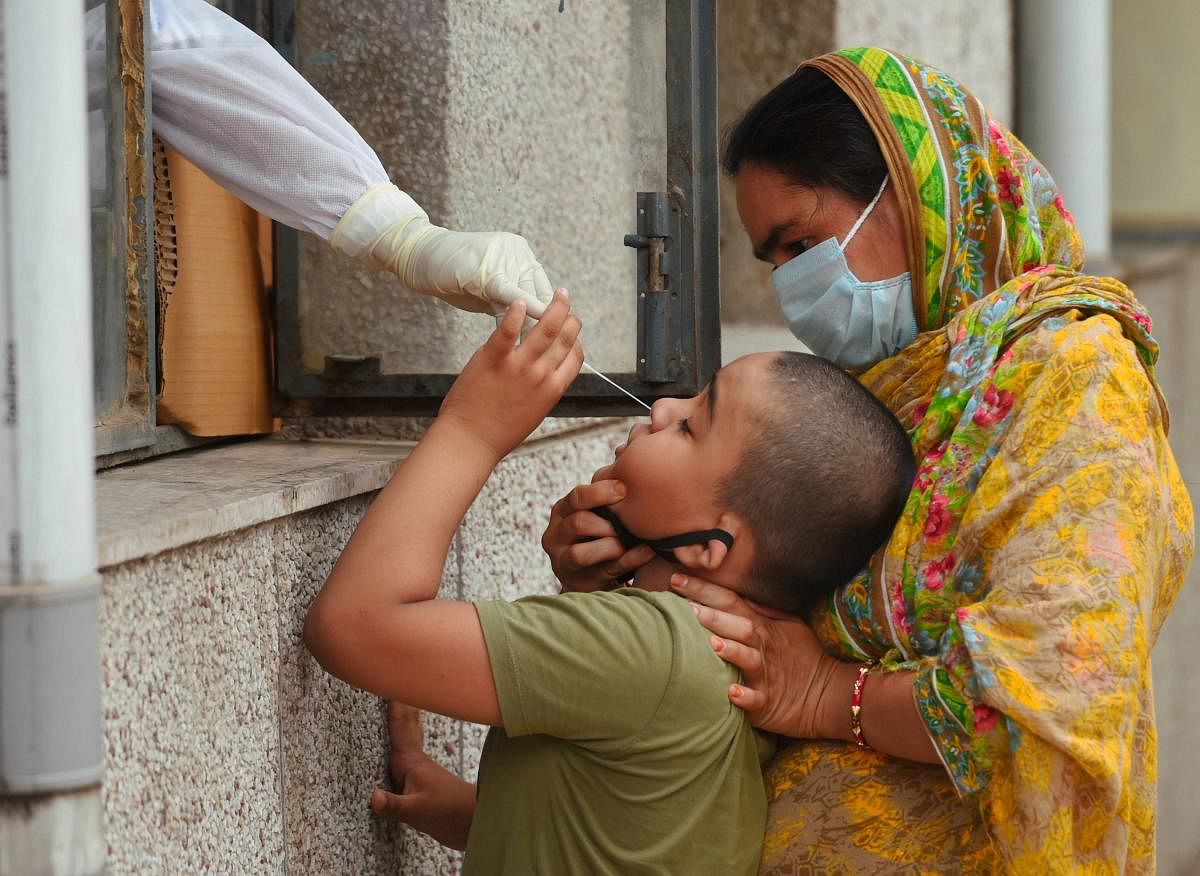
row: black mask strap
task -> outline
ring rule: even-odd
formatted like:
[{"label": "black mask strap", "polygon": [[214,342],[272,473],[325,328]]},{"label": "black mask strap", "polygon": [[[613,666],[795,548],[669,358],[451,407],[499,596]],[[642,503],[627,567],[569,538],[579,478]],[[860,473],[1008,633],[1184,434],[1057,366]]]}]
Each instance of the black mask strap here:
[{"label": "black mask strap", "polygon": [[729,549],[733,544],[733,536],[727,531],[720,529],[713,529],[688,532],[673,536],[650,540],[639,538],[628,530],[609,506],[600,506],[590,510],[612,525],[624,549],[629,550],[641,544],[648,544],[660,558],[672,563],[679,563],[673,552],[674,548],[704,543],[710,540],[720,540]]}]

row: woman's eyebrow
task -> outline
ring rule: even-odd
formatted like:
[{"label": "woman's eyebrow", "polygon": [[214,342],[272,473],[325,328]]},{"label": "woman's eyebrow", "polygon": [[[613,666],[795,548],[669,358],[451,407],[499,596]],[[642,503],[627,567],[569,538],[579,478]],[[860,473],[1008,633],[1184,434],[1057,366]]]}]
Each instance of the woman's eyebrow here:
[{"label": "woman's eyebrow", "polygon": [[761,261],[770,261],[769,255],[778,247],[781,238],[786,233],[796,224],[794,220],[774,226],[771,230],[767,237],[761,245],[755,247],[753,251],[754,257]]}]

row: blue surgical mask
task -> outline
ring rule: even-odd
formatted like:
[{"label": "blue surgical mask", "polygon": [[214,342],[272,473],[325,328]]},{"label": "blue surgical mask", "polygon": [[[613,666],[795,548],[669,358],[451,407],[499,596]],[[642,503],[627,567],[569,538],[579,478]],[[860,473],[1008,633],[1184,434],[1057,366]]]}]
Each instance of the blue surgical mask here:
[{"label": "blue surgical mask", "polygon": [[864,282],[857,279],[846,263],[844,250],[880,200],[888,181],[886,175],[878,192],[854,224],[843,243],[831,238],[801,253],[775,270],[771,278],[785,318],[792,333],[815,353],[849,370],[861,371],[894,354],[913,340],[918,333],[912,298],[911,276],[908,272],[887,280]]}]

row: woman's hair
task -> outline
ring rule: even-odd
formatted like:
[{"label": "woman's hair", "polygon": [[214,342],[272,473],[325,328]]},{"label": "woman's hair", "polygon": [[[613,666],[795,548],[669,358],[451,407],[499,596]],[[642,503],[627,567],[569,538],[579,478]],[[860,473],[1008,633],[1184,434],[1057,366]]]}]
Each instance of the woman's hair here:
[{"label": "woman's hair", "polygon": [[847,95],[824,73],[816,68],[804,67],[785,79],[760,99],[725,133],[721,164],[727,175],[735,176],[744,165],[755,165],[780,172],[797,185],[832,188],[864,204],[870,201],[882,183],[887,168],[877,141],[864,117]]},{"label": "woman's hair", "polygon": [[757,417],[739,463],[718,488],[718,501],[744,518],[755,542],[755,558],[746,594],[767,605],[796,614],[806,612],[865,567],[876,550],[887,541],[910,493],[916,467],[908,436],[895,416],[848,372],[817,356],[790,351],[778,353],[767,371],[768,414]]}]

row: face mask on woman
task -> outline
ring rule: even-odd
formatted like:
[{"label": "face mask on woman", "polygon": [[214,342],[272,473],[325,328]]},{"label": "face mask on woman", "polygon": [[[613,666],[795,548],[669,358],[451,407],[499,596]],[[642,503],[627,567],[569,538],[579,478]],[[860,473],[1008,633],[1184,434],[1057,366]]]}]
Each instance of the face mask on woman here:
[{"label": "face mask on woman", "polygon": [[913,340],[917,334],[909,271],[891,279],[869,282],[859,281],[847,266],[844,250],[880,200],[888,182],[886,175],[877,194],[867,206],[841,244],[833,237],[801,253],[775,270],[771,278],[784,315],[791,332],[815,353],[849,370],[860,371],[894,354]]}]

